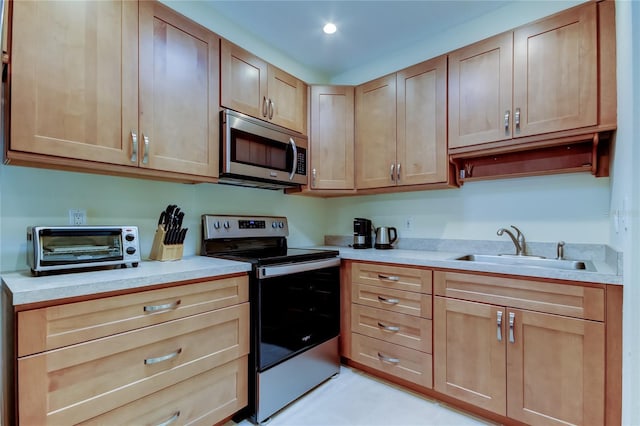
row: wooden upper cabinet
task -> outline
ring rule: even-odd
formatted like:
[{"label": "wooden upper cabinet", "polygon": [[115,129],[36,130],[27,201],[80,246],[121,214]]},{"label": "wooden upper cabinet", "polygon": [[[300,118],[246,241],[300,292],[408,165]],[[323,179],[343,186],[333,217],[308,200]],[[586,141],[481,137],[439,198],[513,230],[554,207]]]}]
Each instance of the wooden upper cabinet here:
[{"label": "wooden upper cabinet", "polygon": [[396,76],[397,90],[397,150],[396,155],[397,169],[397,183],[405,185],[446,182],[448,175],[447,138],[446,130],[447,114],[447,56],[442,56],[399,71]]},{"label": "wooden upper cabinet", "polygon": [[396,74],[394,73],[356,87],[356,108],[355,112],[356,128],[356,185],[358,189],[395,186],[396,177]]},{"label": "wooden upper cabinet", "polygon": [[512,89],[512,70],[513,34],[508,32],[460,49],[449,54],[449,148],[473,145],[486,142],[497,141],[511,138],[510,124]]},{"label": "wooden upper cabinet", "polygon": [[598,87],[597,22],[596,3],[594,2],[518,29],[514,33],[514,59],[513,96],[514,120],[519,116],[519,125],[514,121],[514,136],[524,136],[596,125],[598,124]]},{"label": "wooden upper cabinet", "polygon": [[598,55],[596,3],[589,3],[463,48],[449,54],[449,148],[457,148],[598,125]]},{"label": "wooden upper cabinet", "polygon": [[60,1],[15,1],[13,5],[13,15],[11,57],[11,121],[10,150],[126,165],[131,164],[132,144],[132,132],[136,132],[138,127],[138,3],[127,1],[72,2]]},{"label": "wooden upper cabinet", "polygon": [[262,119],[266,119],[267,95],[267,63],[256,56],[226,40],[221,38],[220,50],[221,62],[221,105],[228,108]]},{"label": "wooden upper cabinet", "polygon": [[354,88],[347,86],[312,86],[310,90],[310,147],[311,189],[354,189]]},{"label": "wooden upper cabinet", "polygon": [[205,176],[217,176],[219,156],[218,147],[219,117],[217,110],[219,94],[219,41],[215,34],[185,18],[158,2],[140,2],[140,133],[138,137],[140,167]]},{"label": "wooden upper cabinet", "polygon": [[221,65],[221,91],[220,102],[222,106],[306,134],[306,85],[301,81],[287,73],[269,64],[258,57],[226,40],[222,39],[220,51]]}]

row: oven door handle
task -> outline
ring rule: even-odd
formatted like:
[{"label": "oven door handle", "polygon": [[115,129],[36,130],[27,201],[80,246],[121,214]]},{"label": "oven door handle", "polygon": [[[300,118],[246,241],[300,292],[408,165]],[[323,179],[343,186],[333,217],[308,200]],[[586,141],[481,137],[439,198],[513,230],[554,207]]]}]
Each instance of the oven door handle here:
[{"label": "oven door handle", "polygon": [[288,264],[284,265],[264,266],[258,267],[257,272],[257,277],[260,279],[266,279],[274,277],[321,269],[332,267],[340,265],[340,258],[337,257],[323,260]]}]

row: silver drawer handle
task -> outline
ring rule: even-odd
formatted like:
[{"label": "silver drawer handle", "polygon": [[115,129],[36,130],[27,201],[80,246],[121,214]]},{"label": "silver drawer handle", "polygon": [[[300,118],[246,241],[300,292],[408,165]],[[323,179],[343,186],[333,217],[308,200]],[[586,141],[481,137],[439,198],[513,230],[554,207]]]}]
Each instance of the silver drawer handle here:
[{"label": "silver drawer handle", "polygon": [[399,364],[400,362],[401,361],[397,358],[388,357],[378,352],[378,357],[381,361],[390,363],[395,364]]},{"label": "silver drawer handle", "polygon": [[144,360],[144,364],[147,365],[153,364],[165,361],[172,359],[176,357],[183,351],[180,347],[179,349],[169,354],[163,356],[152,358],[148,358]]},{"label": "silver drawer handle", "polygon": [[399,300],[397,299],[388,299],[381,296],[378,296],[378,300],[384,303],[391,304],[398,304],[399,302]]},{"label": "silver drawer handle", "polygon": [[384,324],[380,322],[378,322],[378,326],[382,329],[387,330],[385,331],[397,332],[401,329],[400,328],[396,326],[389,326]]},{"label": "silver drawer handle", "polygon": [[167,426],[176,421],[179,417],[181,413],[180,411],[177,411],[167,420],[163,422],[156,425],[157,426]]},{"label": "silver drawer handle", "polygon": [[378,278],[380,279],[392,281],[399,281],[399,277],[397,276],[391,276],[380,274],[378,274]]},{"label": "silver drawer handle", "polygon": [[170,303],[159,305],[154,305],[144,306],[143,310],[145,311],[143,312],[154,312],[159,311],[176,309],[180,304],[182,300],[177,300],[177,301]]}]

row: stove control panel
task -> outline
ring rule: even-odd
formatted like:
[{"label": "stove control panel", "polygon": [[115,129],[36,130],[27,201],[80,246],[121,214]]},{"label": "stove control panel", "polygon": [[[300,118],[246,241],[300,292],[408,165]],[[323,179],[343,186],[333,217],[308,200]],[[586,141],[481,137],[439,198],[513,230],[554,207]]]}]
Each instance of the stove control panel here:
[{"label": "stove control panel", "polygon": [[228,238],[263,237],[288,237],[288,225],[286,217],[272,216],[246,216],[216,215],[207,214],[202,215],[203,235],[203,239]]}]

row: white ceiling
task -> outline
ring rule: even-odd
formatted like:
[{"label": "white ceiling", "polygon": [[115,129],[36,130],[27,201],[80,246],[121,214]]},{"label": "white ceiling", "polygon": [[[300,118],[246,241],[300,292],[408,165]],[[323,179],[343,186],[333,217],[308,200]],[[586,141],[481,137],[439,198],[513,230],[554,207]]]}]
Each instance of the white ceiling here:
[{"label": "white ceiling", "polygon": [[[286,1],[264,0],[207,0],[210,7],[226,19],[310,69],[331,76],[338,75],[350,69],[361,66],[393,52],[424,41],[442,31],[491,12],[510,3],[511,0],[374,0],[325,0],[292,0]],[[321,31],[327,21],[333,21],[339,29],[335,34],[328,36]]]}]

